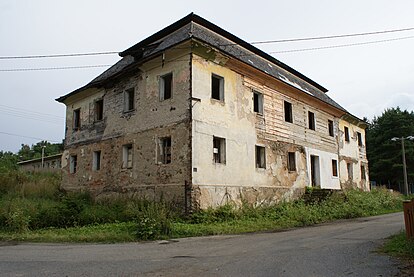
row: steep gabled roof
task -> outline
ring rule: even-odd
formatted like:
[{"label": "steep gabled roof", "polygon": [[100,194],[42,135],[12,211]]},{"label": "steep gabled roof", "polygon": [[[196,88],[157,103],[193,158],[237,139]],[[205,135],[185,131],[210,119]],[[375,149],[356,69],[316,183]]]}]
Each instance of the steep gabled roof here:
[{"label": "steep gabled roof", "polygon": [[174,46],[190,39],[195,39],[205,43],[221,51],[226,54],[247,64],[271,76],[340,110],[347,111],[328,96],[326,95],[327,89],[285,64],[243,40],[199,16],[191,12],[190,14],[143,40],[129,48],[119,54],[122,58],[121,60],[86,85],[55,100],[62,102],[69,97],[87,88],[101,85],[106,81],[124,72],[134,64],[149,59]]}]

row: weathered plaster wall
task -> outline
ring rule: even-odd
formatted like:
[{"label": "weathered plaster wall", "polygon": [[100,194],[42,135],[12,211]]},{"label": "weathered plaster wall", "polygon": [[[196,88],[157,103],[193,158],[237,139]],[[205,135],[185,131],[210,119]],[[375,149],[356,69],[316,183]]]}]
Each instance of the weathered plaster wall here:
[{"label": "weathered plaster wall", "polygon": [[[368,161],[366,155],[365,133],[364,129],[353,124],[345,120],[340,119],[339,124],[339,135],[338,139],[339,143],[340,171],[340,180],[342,188],[359,188],[365,190],[369,190],[370,188],[369,184]],[[349,130],[349,142],[345,141],[344,129],[345,125]],[[361,133],[363,142],[362,146],[358,146],[358,141],[357,132]],[[347,163],[350,163],[352,166],[352,176],[349,176],[348,171]],[[365,180],[362,179],[361,165],[365,167]]]},{"label": "weathered plaster wall", "polygon": [[[88,89],[67,100],[67,127],[65,152],[62,158],[63,176],[63,188],[70,190],[91,190],[95,196],[104,196],[115,193],[129,193],[139,197],[145,197],[149,199],[162,199],[184,202],[184,183],[190,181],[191,168],[190,111],[190,54],[183,47],[178,50],[171,50],[165,53],[164,57],[158,57],[138,67],[127,75],[120,77],[104,87],[96,89]],[[171,136],[172,146],[172,161],[168,164],[158,164],[157,159],[157,148],[158,138]],[[161,101],[159,97],[159,83],[160,77],[168,73],[173,73],[172,90],[172,98]],[[122,168],[122,147],[127,144],[132,144],[133,158],[133,168]],[[124,91],[132,88],[135,92],[134,104],[135,110],[124,112]],[[94,122],[94,102],[98,99],[103,99],[104,106],[103,111],[104,117],[102,121]],[[72,131],[72,120],[73,110],[81,107],[81,129]],[[97,171],[92,171],[93,151],[101,151],[101,169]],[[69,155],[77,155],[78,163],[76,173],[70,174]]]},{"label": "weathered plaster wall", "polygon": [[[192,80],[192,96],[200,101],[193,101],[193,143],[192,147],[193,173],[192,181],[196,198],[201,209],[230,202],[240,204],[242,200],[247,200],[252,204],[271,203],[294,197],[303,192],[310,183],[308,172],[309,163],[308,159],[309,153],[317,153],[322,156],[321,161],[328,164],[324,167],[331,169],[331,157],[339,158],[336,137],[329,136],[328,127],[328,119],[333,120],[336,128],[339,121],[329,114],[283,94],[276,90],[244,76],[225,66],[225,58],[216,56],[214,61],[195,55],[193,59]],[[226,164],[215,163],[213,157],[213,136],[226,139]],[[219,75],[224,78],[224,101],[211,99],[211,74]],[[255,145],[264,146],[266,150],[266,169],[255,167]],[[253,111],[253,90],[264,94],[264,115],[259,115]],[[339,188],[339,179],[327,175],[325,169],[322,175],[324,188]],[[284,122],[283,100],[291,102],[293,106],[293,123]],[[287,171],[287,160],[288,152],[296,152],[296,171]],[[308,128],[307,116],[309,110],[315,113],[316,131]]]}]

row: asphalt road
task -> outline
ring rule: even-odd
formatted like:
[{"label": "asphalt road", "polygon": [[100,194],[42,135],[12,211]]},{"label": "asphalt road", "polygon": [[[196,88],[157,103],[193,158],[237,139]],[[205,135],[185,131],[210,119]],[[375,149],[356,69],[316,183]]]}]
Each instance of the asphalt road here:
[{"label": "asphalt road", "polygon": [[402,213],[344,221],[281,232],[226,236],[203,237],[145,243],[105,244],[32,244],[4,245],[0,246],[0,276],[393,276],[398,273],[397,261],[375,252],[385,238],[400,231],[403,227],[403,217]]}]

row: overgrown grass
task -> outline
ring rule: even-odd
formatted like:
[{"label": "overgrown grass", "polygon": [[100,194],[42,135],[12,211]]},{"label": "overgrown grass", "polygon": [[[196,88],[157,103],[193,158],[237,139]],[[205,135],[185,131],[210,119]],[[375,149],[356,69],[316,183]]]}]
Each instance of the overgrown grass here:
[{"label": "overgrown grass", "polygon": [[157,203],[124,197],[95,201],[86,193],[67,194],[59,190],[59,176],[51,174],[29,174],[16,172],[0,175],[0,240],[64,242],[112,242],[163,239],[182,237],[224,234],[231,234],[261,231],[271,231],[301,226],[306,226],[338,219],[368,216],[398,211],[402,209],[402,195],[382,189],[365,192],[354,190],[332,194],[324,200],[309,203],[302,199],[270,206],[261,206],[255,207],[245,204],[239,210],[229,205],[197,212],[188,217],[182,216],[175,207],[166,203]]}]

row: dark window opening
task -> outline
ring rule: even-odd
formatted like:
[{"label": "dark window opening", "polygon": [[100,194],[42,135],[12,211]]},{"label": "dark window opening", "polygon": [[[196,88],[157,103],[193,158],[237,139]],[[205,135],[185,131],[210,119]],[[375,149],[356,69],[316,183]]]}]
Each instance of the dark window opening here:
[{"label": "dark window opening", "polygon": [[213,152],[214,162],[217,163],[221,163],[225,164],[226,160],[226,151],[225,146],[226,148],[225,140],[224,138],[214,137],[213,138]]},{"label": "dark window opening", "polygon": [[165,75],[160,78],[160,98],[161,102],[163,100],[170,99],[172,96],[172,80],[173,74],[171,73]]},{"label": "dark window opening", "polygon": [[337,160],[332,159],[332,175],[335,177],[339,176],[338,175],[338,169]]},{"label": "dark window opening", "polygon": [[348,142],[350,141],[349,132],[349,131],[348,127],[344,127],[344,129],[345,141]]},{"label": "dark window opening", "polygon": [[288,122],[292,123],[293,121],[292,108],[292,104],[290,102],[284,101],[284,109],[285,117],[285,121]]},{"label": "dark window opening", "polygon": [[365,167],[364,165],[361,165],[361,178],[362,180],[366,180],[366,176]]},{"label": "dark window opening", "polygon": [[97,100],[95,103],[95,121],[99,121],[103,119],[103,100]]},{"label": "dark window opening", "polygon": [[263,94],[256,92],[253,93],[254,97],[253,99],[254,105],[254,112],[261,114],[263,114]]},{"label": "dark window opening", "polygon": [[222,101],[224,101],[224,78],[213,74],[212,77],[211,90],[212,88],[211,97],[211,98]]},{"label": "dark window opening", "polygon": [[333,122],[332,120],[328,120],[328,124],[329,136],[334,137],[334,129]]},{"label": "dark window opening", "polygon": [[288,171],[296,171],[296,157],[295,152],[288,152]]},{"label": "dark window opening", "polygon": [[101,167],[101,151],[94,151],[93,154],[93,171],[99,171]]},{"label": "dark window opening", "polygon": [[70,158],[70,173],[74,174],[75,173],[77,172],[77,155],[71,155]]},{"label": "dark window opening", "polygon": [[124,111],[127,112],[133,110],[134,110],[135,106],[135,92],[133,88],[126,90],[124,95]]},{"label": "dark window opening", "polygon": [[362,138],[362,134],[359,132],[357,132],[358,146],[362,147],[363,145]]},{"label": "dark window opening", "polygon": [[81,125],[80,116],[80,109],[76,109],[75,111],[74,109],[73,116],[73,129],[77,130],[78,129],[79,129]]},{"label": "dark window opening", "polygon": [[348,180],[352,180],[353,178],[353,164],[351,163],[347,163],[347,164]]},{"label": "dark window opening", "polygon": [[308,124],[309,129],[314,130],[315,130],[315,117],[313,112],[308,111]]},{"label": "dark window opening", "polygon": [[259,146],[255,146],[256,165],[256,168],[266,168],[265,150],[265,147]]}]

